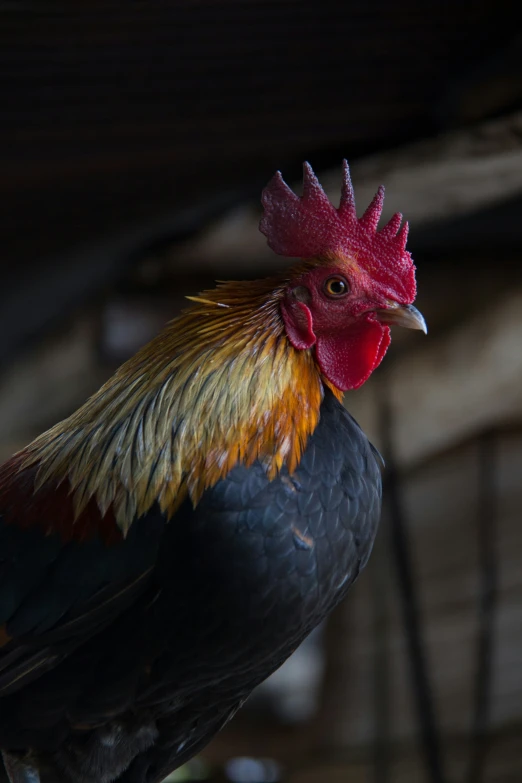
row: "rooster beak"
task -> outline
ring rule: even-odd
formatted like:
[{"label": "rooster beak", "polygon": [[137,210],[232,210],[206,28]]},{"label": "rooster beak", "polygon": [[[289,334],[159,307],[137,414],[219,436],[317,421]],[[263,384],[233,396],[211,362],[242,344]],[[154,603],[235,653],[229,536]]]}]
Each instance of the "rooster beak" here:
[{"label": "rooster beak", "polygon": [[375,310],[375,314],[377,318],[381,323],[389,325],[396,325],[411,329],[419,330],[427,334],[427,326],[423,315],[412,305],[401,305],[394,303],[388,308]]}]

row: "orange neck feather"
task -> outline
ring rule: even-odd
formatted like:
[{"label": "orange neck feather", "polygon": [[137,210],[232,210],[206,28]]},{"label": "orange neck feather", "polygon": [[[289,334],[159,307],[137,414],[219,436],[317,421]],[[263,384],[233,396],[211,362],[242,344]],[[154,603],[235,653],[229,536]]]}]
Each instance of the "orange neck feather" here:
[{"label": "orange neck feather", "polygon": [[36,439],[25,451],[24,465],[39,464],[37,487],[51,480],[70,481],[77,517],[94,496],[103,516],[111,508],[123,533],[127,531],[135,516],[144,514],[156,500],[170,517],[188,494],[195,505],[204,491],[226,475],[238,463],[250,465],[259,458],[272,478],[284,464],[292,472],[298,464],[309,437],[318,423],[324,381],[310,352],[294,350],[286,337],[279,306],[287,277],[260,281],[223,284],[192,299],[197,304],[170,323],[164,331],[118,370],[114,376],[74,414]]}]

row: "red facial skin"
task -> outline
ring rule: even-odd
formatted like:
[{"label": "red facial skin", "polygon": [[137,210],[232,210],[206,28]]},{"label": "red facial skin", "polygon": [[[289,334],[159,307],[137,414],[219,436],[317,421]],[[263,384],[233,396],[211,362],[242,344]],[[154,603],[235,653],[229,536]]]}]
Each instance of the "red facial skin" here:
[{"label": "red facial skin", "polygon": [[[316,268],[290,283],[281,304],[281,310],[288,338],[296,349],[308,349],[315,347],[316,359],[323,374],[340,391],[355,389],[362,385],[382,360],[390,343],[390,328],[378,321],[375,310],[389,308],[389,301],[378,289],[369,276],[360,270],[356,272],[345,267],[331,265]],[[325,282],[333,276],[340,276],[349,284],[349,293],[334,298],[325,291]]]}]

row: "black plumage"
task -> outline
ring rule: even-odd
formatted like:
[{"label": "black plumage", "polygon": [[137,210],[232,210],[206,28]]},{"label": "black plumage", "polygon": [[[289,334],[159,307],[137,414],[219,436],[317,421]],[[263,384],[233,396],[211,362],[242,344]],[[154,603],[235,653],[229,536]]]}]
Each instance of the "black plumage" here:
[{"label": "black plumage", "polygon": [[211,489],[206,490],[195,510],[187,499],[168,524],[157,506],[134,522],[126,539],[109,547],[97,539],[80,544],[0,521],[0,624],[4,623],[4,645],[0,649],[0,747],[7,751],[7,765],[18,766],[19,782],[30,783],[37,767],[42,783],[156,783],[204,746],[234,713],[255,687],[277,668],[343,597],[369,558],[379,519],[381,490],[380,469],[374,451],[362,431],[331,392],[326,389],[319,422],[293,475],[283,468],[278,477],[270,480],[261,464],[237,466]]}]

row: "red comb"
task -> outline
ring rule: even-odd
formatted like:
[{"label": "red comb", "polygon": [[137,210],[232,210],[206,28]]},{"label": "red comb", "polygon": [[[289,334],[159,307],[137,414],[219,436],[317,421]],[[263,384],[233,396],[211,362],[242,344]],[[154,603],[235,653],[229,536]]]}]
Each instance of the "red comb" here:
[{"label": "red comb", "polygon": [[309,164],[305,163],[303,167],[303,195],[299,198],[284,181],[280,172],[276,173],[263,191],[262,198],[264,213],[260,223],[260,230],[267,238],[269,246],[278,254],[291,257],[310,258],[328,254],[351,258],[388,292],[390,297],[405,305],[414,301],[416,290],[413,262],[410,253],[405,249],[408,233],[408,222],[401,226],[402,215],[397,212],[379,232],[377,228],[382,211],[385,189],[381,186],[361,218],[357,218],[353,188],[348,163],[343,160],[343,179],[340,204],[338,210],[332,205]]}]

